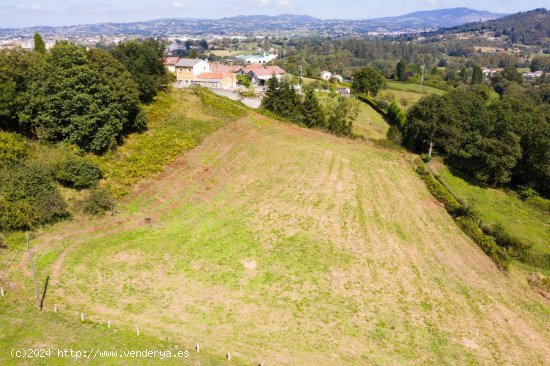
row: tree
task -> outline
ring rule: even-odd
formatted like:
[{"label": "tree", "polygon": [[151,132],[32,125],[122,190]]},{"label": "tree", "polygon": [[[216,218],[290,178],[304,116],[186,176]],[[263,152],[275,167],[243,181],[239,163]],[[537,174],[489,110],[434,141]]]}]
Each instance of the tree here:
[{"label": "tree", "polygon": [[357,105],[352,104],[352,100],[341,96],[338,96],[337,103],[331,110],[327,119],[327,129],[331,132],[339,136],[352,136],[353,123],[357,116],[358,112]]},{"label": "tree", "polygon": [[401,59],[398,63],[396,67],[396,76],[397,80],[401,81],[405,81],[406,80],[407,64],[405,60]]},{"label": "tree", "polygon": [[35,32],[34,37],[34,49],[37,53],[44,54],[46,53],[46,46],[44,41],[40,34],[37,32]]},{"label": "tree", "polygon": [[26,92],[37,67],[39,67],[42,61],[38,54],[34,52],[29,52],[17,47],[16,49],[6,49],[0,50],[0,129],[18,132],[24,134],[30,134],[30,132],[20,123],[18,113],[24,105],[24,101],[22,97]]},{"label": "tree", "polygon": [[472,77],[471,85],[477,84],[481,84],[483,81],[483,73],[479,65],[475,65],[473,68]]},{"label": "tree", "polygon": [[323,111],[320,106],[319,101],[315,94],[314,88],[305,88],[305,94],[303,104],[304,114],[304,118],[306,126],[310,128],[319,127],[324,127],[325,123],[325,117]]},{"label": "tree", "polygon": [[546,56],[535,56],[532,60],[530,66],[531,71],[536,72],[534,71],[539,71],[550,72],[550,57]]},{"label": "tree", "polygon": [[44,61],[36,71],[25,96],[24,108],[19,113],[20,120],[40,139],[51,141],[68,141],[87,151],[101,153],[121,141],[124,131],[131,129],[139,121],[138,91],[130,76],[115,59],[103,51],[95,50],[88,53],[83,48],[61,41],[45,56]]},{"label": "tree", "polygon": [[359,94],[369,94],[373,97],[377,95],[380,90],[386,87],[386,83],[384,78],[378,71],[371,67],[365,67],[354,73],[353,77],[352,92]]},{"label": "tree", "polygon": [[121,62],[131,74],[140,92],[140,100],[146,103],[151,102],[159,90],[169,82],[169,76],[163,64],[162,59],[164,55],[164,44],[159,41],[151,39],[143,42],[136,41],[124,42],[115,47],[112,51],[113,56]]},{"label": "tree", "polygon": [[435,95],[429,95],[421,100],[410,109],[407,115],[407,119],[408,123],[405,125],[404,132],[405,143],[412,149],[420,152],[425,151],[425,146],[427,146],[428,157],[432,157],[434,147],[437,147],[437,142],[442,130],[440,112],[443,106],[443,99]]},{"label": "tree", "polygon": [[511,82],[516,82],[519,84],[521,84],[523,80],[522,75],[518,72],[516,68],[512,67],[506,67],[502,72],[501,74],[502,78],[503,78]]},{"label": "tree", "polygon": [[403,129],[406,123],[407,119],[405,112],[394,102],[393,101],[388,109],[387,116],[391,123],[396,126],[399,130]]},{"label": "tree", "polygon": [[251,81],[249,76],[247,75],[238,75],[237,77],[237,81],[241,83],[241,85],[242,85],[248,88],[251,86]]}]

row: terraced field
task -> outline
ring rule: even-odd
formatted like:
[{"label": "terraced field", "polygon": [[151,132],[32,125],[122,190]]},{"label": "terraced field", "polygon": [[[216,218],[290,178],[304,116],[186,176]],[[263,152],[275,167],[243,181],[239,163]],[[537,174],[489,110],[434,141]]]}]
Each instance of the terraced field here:
[{"label": "terraced field", "polygon": [[[42,315],[30,310],[33,304],[32,283],[25,255],[13,246],[18,265],[10,275],[10,292],[1,302],[0,315],[10,320],[0,324],[0,347],[6,350],[24,338],[27,346],[93,344],[94,337],[115,347],[177,347],[191,349],[198,341],[204,350],[189,357],[190,364],[223,364],[227,351],[232,355],[231,364],[302,365],[417,364],[510,364],[539,365],[550,364],[550,309],[543,299],[531,290],[520,272],[501,273],[481,250],[460,231],[442,207],[433,199],[409,164],[408,154],[380,149],[366,142],[344,139],[274,121],[250,111],[214,131],[200,145],[176,158],[164,171],[136,185],[115,214],[94,220],[78,219],[35,232],[33,242],[41,286],[50,276]],[[107,319],[117,325],[118,333],[105,331]],[[90,319],[83,326],[77,318],[81,311]],[[40,330],[36,334],[25,331],[36,322]],[[191,109],[200,101],[183,98]],[[134,325],[139,324],[141,336],[132,335]],[[61,313],[54,315],[50,310],[59,303]]]}]

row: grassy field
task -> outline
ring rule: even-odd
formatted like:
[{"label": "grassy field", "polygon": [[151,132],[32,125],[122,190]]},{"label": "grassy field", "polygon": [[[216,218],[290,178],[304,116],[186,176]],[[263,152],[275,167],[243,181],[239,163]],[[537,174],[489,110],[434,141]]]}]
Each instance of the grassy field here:
[{"label": "grassy field", "polygon": [[[382,116],[367,104],[354,99],[350,100],[358,107],[358,114],[353,126],[353,133],[359,136],[362,136],[368,139],[377,140],[381,140],[386,138],[386,134],[389,126]],[[324,93],[318,93],[317,95],[321,104],[325,104],[332,100],[330,96]]]},{"label": "grassy field", "polygon": [[387,81],[388,88],[379,92],[378,98],[388,101],[388,102],[395,101],[401,109],[406,110],[419,100],[424,96],[430,94],[437,94],[439,95],[445,93],[442,90],[431,87],[423,87],[423,94],[420,93],[420,85],[393,81]]},{"label": "grassy field", "polygon": [[357,101],[359,112],[356,120],[354,123],[353,133],[359,135],[363,136],[369,139],[380,140],[385,139],[389,126],[382,116],[371,107],[368,104]]},{"label": "grassy field", "polygon": [[[41,288],[49,277],[43,313],[34,312],[32,283],[21,235],[12,235],[4,258],[16,258],[4,282],[9,291],[0,301],[0,314],[10,321],[0,321],[0,350],[23,346],[152,348],[189,349],[198,341],[205,351],[189,358],[189,364],[222,364],[227,351],[233,356],[230,364],[307,365],[331,364],[346,365],[369,364],[548,364],[550,360],[550,308],[533,292],[519,272],[503,273],[464,235],[426,189],[413,170],[406,154],[274,121],[250,111],[245,112],[214,96],[199,97],[185,90],[180,97],[181,110],[203,110],[205,121],[231,113],[200,145],[180,156],[161,172],[135,185],[112,216],[61,223],[35,232],[32,242]],[[116,324],[116,333],[104,330],[107,319]],[[77,320],[80,312],[86,313],[89,324]],[[60,304],[60,314],[52,314],[53,304]],[[0,360],[15,363],[5,351]],[[141,336],[134,335],[134,325],[139,324]],[[38,323],[37,333],[29,331]]]},{"label": "grassy field", "polygon": [[[409,91],[413,92],[420,93],[420,84],[415,84],[396,81],[387,81],[388,89],[393,90]],[[443,90],[427,86],[423,86],[423,93],[428,94],[435,94],[440,95],[445,93]]]},{"label": "grassy field", "polygon": [[550,218],[548,214],[501,190],[480,187],[472,184],[461,177],[453,174],[448,168],[438,162],[432,162],[431,169],[436,172],[453,194],[463,199],[468,203],[472,205],[479,211],[482,221],[489,224],[500,224],[511,234],[533,245],[533,249],[543,253],[550,253]]}]

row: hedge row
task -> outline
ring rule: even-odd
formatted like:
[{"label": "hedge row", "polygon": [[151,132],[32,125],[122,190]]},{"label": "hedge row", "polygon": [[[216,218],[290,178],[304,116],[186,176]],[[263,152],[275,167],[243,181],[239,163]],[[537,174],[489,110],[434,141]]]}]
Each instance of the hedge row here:
[{"label": "hedge row", "polygon": [[439,202],[443,203],[446,210],[457,222],[462,231],[468,235],[497,265],[500,269],[509,269],[510,257],[505,249],[498,246],[496,240],[492,236],[485,234],[478,224],[475,212],[469,207],[460,203],[431,173],[420,159],[416,159],[416,171],[424,182],[430,192]]},{"label": "hedge row", "polygon": [[473,241],[477,243],[480,248],[502,269],[509,269],[510,257],[505,249],[498,246],[494,238],[484,233],[475,221],[468,217],[463,216],[461,217],[457,217],[456,220],[460,227]]},{"label": "hedge row", "polygon": [[423,163],[417,162],[416,170],[419,175],[425,183],[428,189],[433,196],[440,202],[444,204],[445,208],[450,214],[454,216],[461,211],[462,206],[454,197],[429,171]]}]

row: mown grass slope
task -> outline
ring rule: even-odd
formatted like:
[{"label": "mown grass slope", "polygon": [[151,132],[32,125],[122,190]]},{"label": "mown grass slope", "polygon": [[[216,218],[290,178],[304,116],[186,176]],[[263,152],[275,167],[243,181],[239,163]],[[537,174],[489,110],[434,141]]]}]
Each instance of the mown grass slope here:
[{"label": "mown grass slope", "polygon": [[[221,362],[227,351],[233,355],[232,363],[308,365],[331,364],[547,364],[550,360],[549,308],[516,272],[505,274],[497,270],[489,258],[459,230],[443,208],[435,202],[408,162],[409,155],[281,123],[250,112],[245,116],[226,124],[159,174],[135,186],[115,215],[87,222],[80,221],[60,224],[37,232],[33,241],[40,279],[50,276],[46,308],[62,303],[65,314],[77,314],[82,310],[98,323],[110,319],[130,330],[139,323],[143,334],[175,345],[200,343]],[[32,282],[23,255],[19,266],[10,276],[12,296],[32,307]],[[8,314],[16,324],[25,324],[25,317],[8,304]],[[52,336],[49,343],[62,346],[64,338]],[[43,341],[30,335],[25,338],[30,346]],[[201,101],[189,101],[188,108],[194,108]],[[11,343],[0,337],[3,346]]]}]

